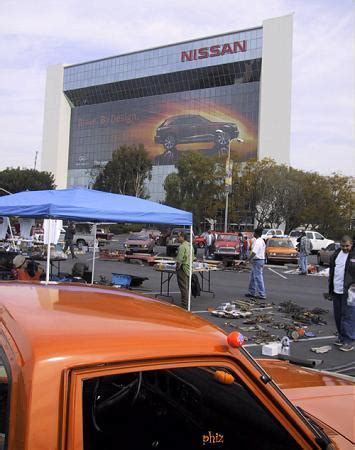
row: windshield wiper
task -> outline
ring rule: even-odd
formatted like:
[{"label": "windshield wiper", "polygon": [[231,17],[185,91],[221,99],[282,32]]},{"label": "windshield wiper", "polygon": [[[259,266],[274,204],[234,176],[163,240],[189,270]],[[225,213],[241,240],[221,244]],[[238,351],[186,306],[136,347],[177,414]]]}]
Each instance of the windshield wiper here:
[{"label": "windshield wiper", "polygon": [[330,444],[332,444],[332,442],[321,426],[310,417],[305,410],[298,406],[296,406],[297,409],[302,415],[309,423],[310,425],[315,431],[317,435],[316,439],[317,443],[321,446],[322,449],[327,449]]}]

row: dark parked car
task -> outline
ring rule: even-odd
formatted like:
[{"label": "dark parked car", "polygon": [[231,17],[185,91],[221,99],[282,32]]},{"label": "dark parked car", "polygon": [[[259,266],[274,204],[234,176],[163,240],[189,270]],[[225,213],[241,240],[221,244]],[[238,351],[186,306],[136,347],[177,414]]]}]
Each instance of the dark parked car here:
[{"label": "dark parked car", "polygon": [[239,133],[238,127],[235,123],[221,122],[213,122],[200,115],[178,115],[167,119],[157,128],[155,138],[155,143],[162,144],[167,152],[174,149],[177,144],[184,143],[209,142],[215,142],[216,146],[220,148],[227,146],[230,140],[238,137]]},{"label": "dark parked car", "polygon": [[325,265],[323,264],[329,265],[331,255],[340,247],[340,243],[331,243],[325,248],[320,250],[317,255],[317,259],[318,265]]}]

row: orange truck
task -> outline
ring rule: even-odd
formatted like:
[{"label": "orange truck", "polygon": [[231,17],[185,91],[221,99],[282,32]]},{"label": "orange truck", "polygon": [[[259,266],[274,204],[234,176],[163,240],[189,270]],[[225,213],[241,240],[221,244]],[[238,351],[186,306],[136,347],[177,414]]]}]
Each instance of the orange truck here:
[{"label": "orange truck", "polygon": [[228,336],[216,326],[178,307],[123,290],[76,284],[52,284],[48,286],[38,283],[12,281],[0,283],[1,344],[0,385],[0,449],[15,450],[89,450],[138,449],[192,450],[213,448],[234,449],[354,449],[354,384],[350,378],[295,366],[280,360],[254,360],[243,347],[238,332]]}]

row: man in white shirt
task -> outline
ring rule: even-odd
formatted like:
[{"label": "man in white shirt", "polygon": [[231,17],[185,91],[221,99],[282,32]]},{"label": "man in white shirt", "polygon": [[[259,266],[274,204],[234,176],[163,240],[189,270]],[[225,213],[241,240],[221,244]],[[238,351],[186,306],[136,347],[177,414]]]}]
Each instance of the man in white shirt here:
[{"label": "man in white shirt", "polygon": [[334,317],[338,333],[338,340],[334,343],[343,351],[349,351],[353,350],[355,341],[355,306],[348,304],[348,290],[351,285],[355,283],[355,251],[353,247],[353,242],[349,236],[343,236],[340,243],[340,248],[334,252],[330,260],[329,283],[329,294],[333,302]]},{"label": "man in white shirt", "polygon": [[263,269],[265,261],[265,241],[261,238],[262,232],[261,228],[254,231],[254,237],[256,238],[252,245],[251,253],[248,259],[252,265],[248,293],[244,296],[262,299],[266,299],[266,295],[263,277]]},{"label": "man in white shirt", "polygon": [[211,231],[212,230],[208,230],[204,237],[205,237],[206,244],[205,247],[205,257],[211,256],[213,244],[214,240],[214,237]]}]

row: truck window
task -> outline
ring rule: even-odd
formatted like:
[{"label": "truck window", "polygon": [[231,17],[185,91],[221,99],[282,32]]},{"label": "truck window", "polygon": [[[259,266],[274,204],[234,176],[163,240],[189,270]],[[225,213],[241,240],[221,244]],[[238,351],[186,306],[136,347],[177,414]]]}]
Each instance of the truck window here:
[{"label": "truck window", "polygon": [[295,449],[299,447],[290,434],[240,381],[234,377],[231,384],[226,384],[231,375],[228,369],[209,367],[194,367],[129,373],[97,378],[87,379],[83,382],[83,430],[84,450],[116,450],[136,449],[193,450],[207,448],[240,449]]},{"label": "truck window", "polygon": [[6,439],[8,426],[9,414],[9,379],[8,370],[5,364],[5,359],[0,352],[0,450],[6,449]]}]

